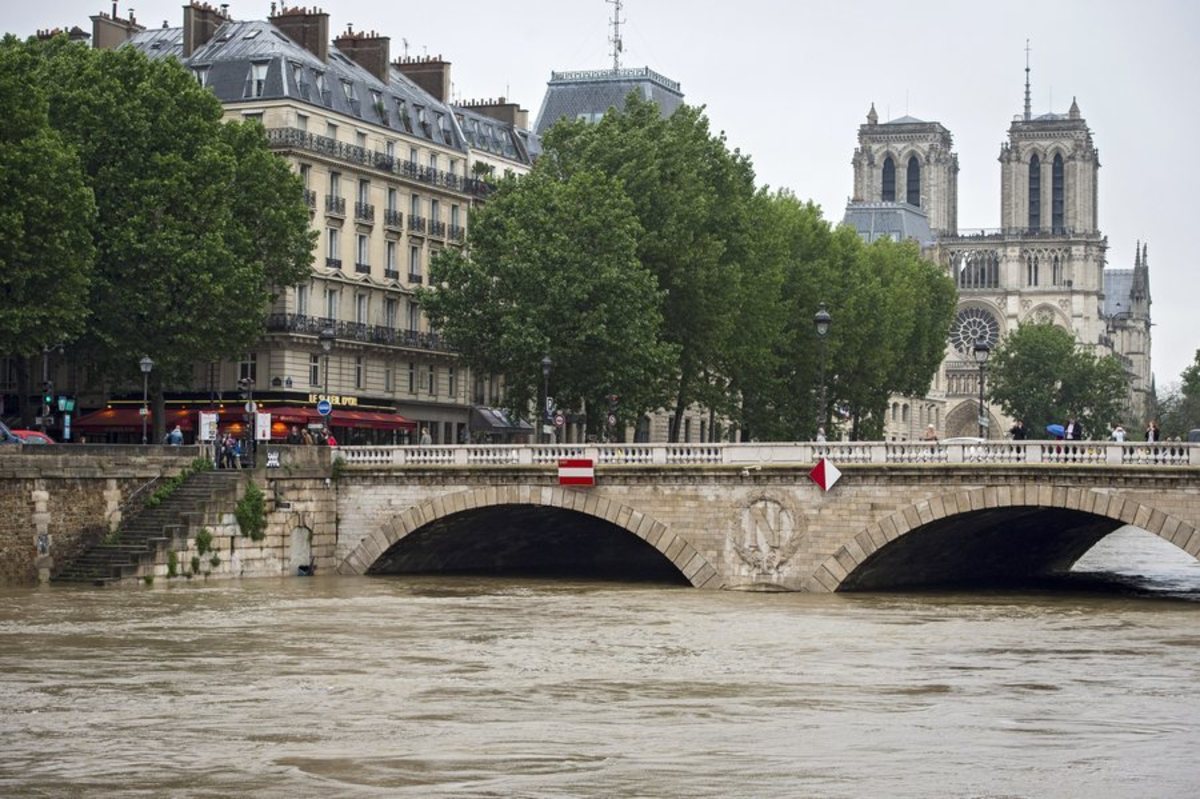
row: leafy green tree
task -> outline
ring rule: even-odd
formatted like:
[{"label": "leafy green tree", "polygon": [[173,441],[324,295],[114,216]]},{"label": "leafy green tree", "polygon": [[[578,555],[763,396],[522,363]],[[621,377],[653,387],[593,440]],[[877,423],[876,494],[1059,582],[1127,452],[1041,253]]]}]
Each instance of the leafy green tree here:
[{"label": "leafy green tree", "polygon": [[[92,242],[92,227],[96,214],[93,194],[86,185],[76,152],[49,124],[48,102],[39,86],[28,82],[35,63],[32,55],[10,36],[0,43],[0,108],[5,109],[0,124],[0,232],[0,352],[26,358],[74,340],[83,332],[88,313],[88,291],[95,251]],[[28,365],[23,365],[20,395],[24,398],[30,393]],[[22,409],[23,416],[29,417],[28,407]]]},{"label": "leafy green tree", "polygon": [[548,354],[554,364],[550,387],[561,408],[587,412],[588,430],[598,433],[607,412],[604,396],[617,393],[625,414],[662,403],[661,376],[677,353],[659,340],[661,294],[652,275],[636,259],[639,227],[631,203],[616,180],[593,171],[576,171],[563,179],[545,162],[520,180],[506,180],[472,218],[468,250],[443,250],[431,265],[431,287],[420,292],[420,301],[431,322],[477,371],[505,374],[508,406],[522,415],[531,406],[542,384],[541,359]]},{"label": "leafy green tree", "polygon": [[89,301],[92,313],[84,355],[95,370],[116,380],[137,378],[140,355],[152,356],[156,438],[163,435],[163,386],[189,381],[194,363],[234,357],[248,349],[261,333],[274,292],[307,278],[315,234],[309,230],[302,184],[284,162],[269,151],[262,129],[255,123],[223,123],[220,102],[173,59],[152,60],[132,48],[93,50],[59,39],[26,45],[39,61],[30,81],[39,83],[49,99],[51,123],[78,152],[98,205],[96,266]]},{"label": "leafy green tree", "polygon": [[729,150],[722,135],[712,135],[702,109],[682,105],[668,118],[662,118],[657,105],[630,93],[622,112],[612,110],[596,125],[571,120],[559,123],[545,137],[546,156],[565,174],[596,169],[619,180],[633,204],[642,232],[638,239],[638,259],[655,277],[663,295],[661,340],[672,347],[677,355],[666,376],[671,386],[669,397],[674,418],[673,435],[677,439],[684,410],[697,401],[721,407],[729,390],[721,366],[730,359],[726,346],[737,318],[736,305],[728,300],[738,294],[742,268],[750,248],[752,218],[748,210],[754,194],[754,175],[748,158]]},{"label": "leafy green tree", "polygon": [[1180,384],[1172,387],[1164,398],[1159,402],[1158,411],[1161,429],[1164,436],[1186,438],[1189,431],[1193,429],[1200,429],[1200,350],[1197,350],[1192,364],[1183,371]]},{"label": "leafy green tree", "polygon": [[986,395],[1009,416],[1023,421],[1027,429],[1036,433],[1050,423],[1062,423],[1073,416],[1081,423],[1089,436],[1096,437],[1119,418],[1127,397],[1128,378],[1119,361],[1111,356],[1098,357],[1082,348],[1068,331],[1051,324],[1025,324],[1005,336],[989,360]]}]

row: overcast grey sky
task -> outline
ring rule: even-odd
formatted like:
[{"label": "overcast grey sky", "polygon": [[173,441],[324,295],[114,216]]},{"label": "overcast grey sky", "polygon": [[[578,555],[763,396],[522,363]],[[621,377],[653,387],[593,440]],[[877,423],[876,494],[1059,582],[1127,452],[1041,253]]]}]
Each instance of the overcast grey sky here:
[{"label": "overcast grey sky", "polygon": [[[908,114],[944,124],[952,132],[959,159],[959,227],[999,227],[999,149],[1013,115],[1022,111],[1026,38],[1032,41],[1033,112],[1066,111],[1075,96],[1100,152],[1100,227],[1109,239],[1109,265],[1132,266],[1136,240],[1148,241],[1153,307],[1153,365],[1160,389],[1176,381],[1200,345],[1199,293],[1186,243],[1200,225],[1188,198],[1200,181],[1191,135],[1200,130],[1195,76],[1200,75],[1200,4],[1192,0],[1101,0],[980,2],[856,0],[819,2],[624,0],[623,67],[647,66],[681,83],[688,103],[705,105],[714,130],[724,130],[731,145],[752,156],[760,184],[786,188],[821,205],[828,219],[839,220],[852,187],[851,159],[859,126],[873,101],[882,120]],[[402,53],[440,55],[450,61],[456,99],[507,96],[537,114],[550,72],[611,66],[608,23],[613,7],[602,0],[528,0],[515,4],[462,0],[452,3],[382,3],[371,0],[307,1],[331,13],[331,30],[368,29],[391,37],[393,57]],[[77,24],[90,31],[89,15],[111,8],[111,0],[57,0],[20,4],[5,0],[3,29],[24,36],[42,28]],[[180,24],[182,0],[135,0],[137,20],[149,27]],[[238,19],[266,18],[270,0],[232,0],[229,11]]]}]

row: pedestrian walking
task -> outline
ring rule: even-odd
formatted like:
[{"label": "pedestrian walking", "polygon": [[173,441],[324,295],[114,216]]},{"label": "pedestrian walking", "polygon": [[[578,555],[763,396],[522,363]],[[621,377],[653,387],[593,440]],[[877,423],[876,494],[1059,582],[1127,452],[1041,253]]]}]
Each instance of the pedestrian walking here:
[{"label": "pedestrian walking", "polygon": [[431,436],[427,427],[422,427],[420,437],[420,445],[425,446],[432,444],[432,440]]}]

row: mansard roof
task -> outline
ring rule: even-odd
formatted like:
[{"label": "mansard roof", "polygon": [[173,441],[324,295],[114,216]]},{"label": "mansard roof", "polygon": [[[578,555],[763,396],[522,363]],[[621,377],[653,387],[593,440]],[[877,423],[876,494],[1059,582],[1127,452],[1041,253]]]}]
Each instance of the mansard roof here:
[{"label": "mansard roof", "polygon": [[685,101],[680,84],[647,68],[566,72],[553,72],[533,130],[540,136],[561,118],[596,121],[612,108],[622,109],[630,91],[637,91],[643,99],[655,102],[663,116],[669,116]]},{"label": "mansard roof", "polygon": [[922,246],[927,246],[936,241],[930,227],[927,214],[919,208],[906,203],[892,202],[851,202],[846,209],[842,223],[853,226],[864,241],[871,242],[881,238],[888,238],[898,241],[915,240]]}]

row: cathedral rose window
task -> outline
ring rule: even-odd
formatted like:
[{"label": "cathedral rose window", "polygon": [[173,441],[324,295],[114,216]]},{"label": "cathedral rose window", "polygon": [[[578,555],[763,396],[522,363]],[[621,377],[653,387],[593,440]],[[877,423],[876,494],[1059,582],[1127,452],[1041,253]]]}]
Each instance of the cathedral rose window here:
[{"label": "cathedral rose window", "polygon": [[992,349],[997,345],[999,337],[999,324],[991,313],[984,309],[976,307],[967,307],[959,311],[951,327],[949,339],[953,347],[964,356],[970,357],[976,342],[983,338]]}]

